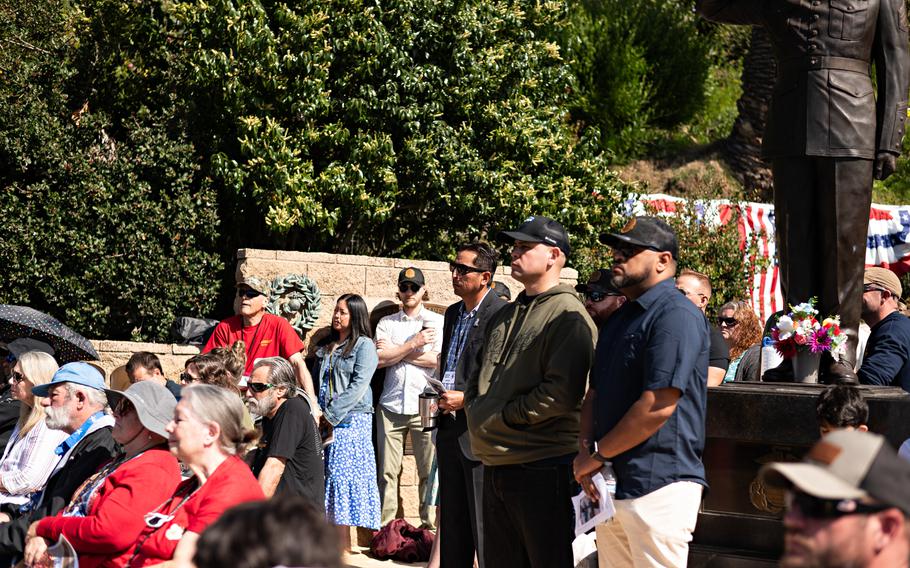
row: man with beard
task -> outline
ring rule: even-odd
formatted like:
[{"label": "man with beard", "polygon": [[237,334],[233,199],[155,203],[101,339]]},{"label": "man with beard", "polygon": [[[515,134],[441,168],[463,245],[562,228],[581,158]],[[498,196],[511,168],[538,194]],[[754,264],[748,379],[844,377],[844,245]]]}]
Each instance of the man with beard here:
[{"label": "man with beard", "polygon": [[899,386],[910,393],[910,319],[898,312],[898,304],[902,291],[901,283],[893,272],[884,268],[872,267],[865,270],[862,300],[862,318],[870,326],[871,330],[862,364],[857,374],[862,384],[885,386]]},{"label": "man with beard", "polygon": [[251,467],[268,499],[274,495],[295,494],[308,498],[320,511],[324,506],[324,477],[321,441],[307,401],[296,395],[296,381],[293,368],[288,361],[280,357],[271,357],[258,360],[253,369],[248,385],[247,404],[251,412],[262,417],[262,436],[256,449],[251,452]]},{"label": "man with beard", "polygon": [[613,286],[611,273],[608,269],[600,268],[591,273],[586,284],[579,284],[575,286],[576,290],[584,295],[584,307],[596,325],[599,327],[606,323],[610,316],[623,305],[626,299],[620,291]]},{"label": "man with beard", "polygon": [[701,457],[704,446],[709,344],[708,322],[700,310],[674,287],[678,249],[677,238],[668,224],[654,217],[632,218],[619,233],[603,234],[600,240],[613,248],[612,282],[629,300],[601,329],[591,379],[595,448],[580,451],[574,462],[575,477],[593,500],[599,497],[590,477],[610,460],[617,480],[614,520],[596,527],[600,566],[685,566],[706,479]]},{"label": "man with beard", "polygon": [[[422,430],[418,408],[418,397],[428,386],[427,379],[433,376],[438,365],[438,356],[441,350],[442,336],[438,332],[443,326],[443,316],[423,307],[428,295],[423,272],[415,267],[406,267],[400,271],[398,278],[398,298],[401,302],[401,308],[397,313],[381,318],[377,325],[375,335],[380,368],[387,368],[382,393],[379,399],[376,417],[377,458],[380,472],[378,482],[382,503],[381,524],[386,525],[394,519],[398,510],[398,483],[404,449],[404,439],[406,432],[410,435],[419,478],[419,495],[426,495],[434,452],[431,433]],[[423,500],[420,507],[421,526],[433,528],[435,515],[430,504]]]},{"label": "man with beard", "polygon": [[485,565],[483,558],[482,531],[483,465],[472,452],[463,408],[466,379],[476,361],[476,356],[485,341],[484,329],[489,318],[508,303],[493,290],[491,281],[497,265],[497,254],[487,243],[469,243],[459,247],[454,261],[449,263],[454,293],[463,300],[451,306],[445,312],[440,376],[447,391],[440,397],[439,406],[445,413],[439,417],[436,443],[439,476],[440,510],[440,523],[445,526],[445,536],[440,538],[441,567],[473,568],[476,550],[481,568]]},{"label": "man with beard", "polygon": [[107,405],[104,379],[94,367],[83,362],[65,364],[54,375],[50,383],[33,387],[32,392],[36,397],[45,397],[41,402],[47,411],[46,424],[49,428],[61,430],[71,435],[54,450],[60,460],[42,492],[33,494],[29,503],[22,506],[4,504],[0,518],[0,563],[22,556],[27,531],[32,522],[55,515],[69,503],[74,493],[85,481],[118,452],[118,447],[111,434],[114,418],[104,412]]},{"label": "man with beard", "polygon": [[582,399],[593,356],[596,328],[572,286],[560,282],[561,271],[571,251],[568,234],[559,222],[542,216],[530,216],[517,230],[498,233],[499,240],[511,242],[511,276],[526,288],[516,298],[493,315],[484,329],[485,339],[474,369],[466,379],[465,407],[472,450],[484,465],[483,494],[483,554],[487,568],[512,567],[564,568],[574,566],[572,544],[574,538],[571,463],[577,449]]},{"label": "man with beard", "polygon": [[763,467],[759,475],[765,486],[786,490],[787,510],[783,519],[785,531],[785,549],[779,565],[785,568],[907,568],[910,554],[910,464],[899,457],[882,436],[856,430],[838,430],[825,435],[809,452],[802,463],[771,463]]}]

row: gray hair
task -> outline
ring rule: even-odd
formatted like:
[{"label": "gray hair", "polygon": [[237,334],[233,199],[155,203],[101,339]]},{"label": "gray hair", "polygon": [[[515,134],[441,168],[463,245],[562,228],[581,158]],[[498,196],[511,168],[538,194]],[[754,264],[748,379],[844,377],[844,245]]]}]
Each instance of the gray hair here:
[{"label": "gray hair", "polygon": [[297,388],[296,378],[293,367],[286,359],[278,356],[259,359],[254,365],[253,371],[261,367],[269,367],[268,382],[276,387],[282,387],[286,390],[282,398],[292,398],[296,396]]},{"label": "gray hair", "polygon": [[246,431],[243,426],[243,414],[244,408],[240,398],[229,390],[209,384],[196,383],[184,387],[181,391],[181,400],[186,402],[191,413],[202,423],[216,423],[220,428],[221,435],[218,443],[223,452],[228,455],[243,455],[247,448],[248,444],[256,438],[256,431]]},{"label": "gray hair", "polygon": [[68,399],[73,397],[77,391],[82,392],[90,404],[97,406],[100,410],[104,410],[108,405],[107,397],[105,392],[97,389],[69,382],[65,382],[65,387],[67,391],[67,397]]}]

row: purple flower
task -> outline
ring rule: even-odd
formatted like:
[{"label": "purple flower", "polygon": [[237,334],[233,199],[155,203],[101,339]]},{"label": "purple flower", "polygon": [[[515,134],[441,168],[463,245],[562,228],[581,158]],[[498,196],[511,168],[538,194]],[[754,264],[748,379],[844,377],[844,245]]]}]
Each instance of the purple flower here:
[{"label": "purple flower", "polygon": [[827,329],[821,328],[812,334],[809,339],[809,345],[811,353],[821,353],[830,350],[833,340],[829,335]]}]

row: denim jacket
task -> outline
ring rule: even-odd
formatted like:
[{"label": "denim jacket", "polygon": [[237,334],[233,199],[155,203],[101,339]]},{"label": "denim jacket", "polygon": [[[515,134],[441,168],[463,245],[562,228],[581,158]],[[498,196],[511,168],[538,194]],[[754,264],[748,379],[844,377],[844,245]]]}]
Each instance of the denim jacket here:
[{"label": "denim jacket", "polygon": [[325,345],[316,351],[316,367],[319,371],[319,382],[324,381],[326,371],[331,364],[331,396],[327,395],[323,411],[325,417],[334,427],[346,420],[351,413],[373,413],[372,391],[370,387],[372,378],[378,364],[378,355],[373,341],[368,337],[361,336],[348,356],[343,355],[344,344],[338,347],[333,355]]}]

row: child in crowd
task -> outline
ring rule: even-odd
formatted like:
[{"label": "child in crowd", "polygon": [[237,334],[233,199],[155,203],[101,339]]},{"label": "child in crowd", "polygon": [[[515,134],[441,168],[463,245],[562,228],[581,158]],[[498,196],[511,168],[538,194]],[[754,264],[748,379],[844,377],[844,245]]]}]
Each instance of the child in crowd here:
[{"label": "child in crowd", "polygon": [[817,418],[821,436],[825,435],[833,430],[840,429],[868,431],[869,407],[858,387],[847,385],[833,385],[828,387],[819,395],[816,405]]}]

